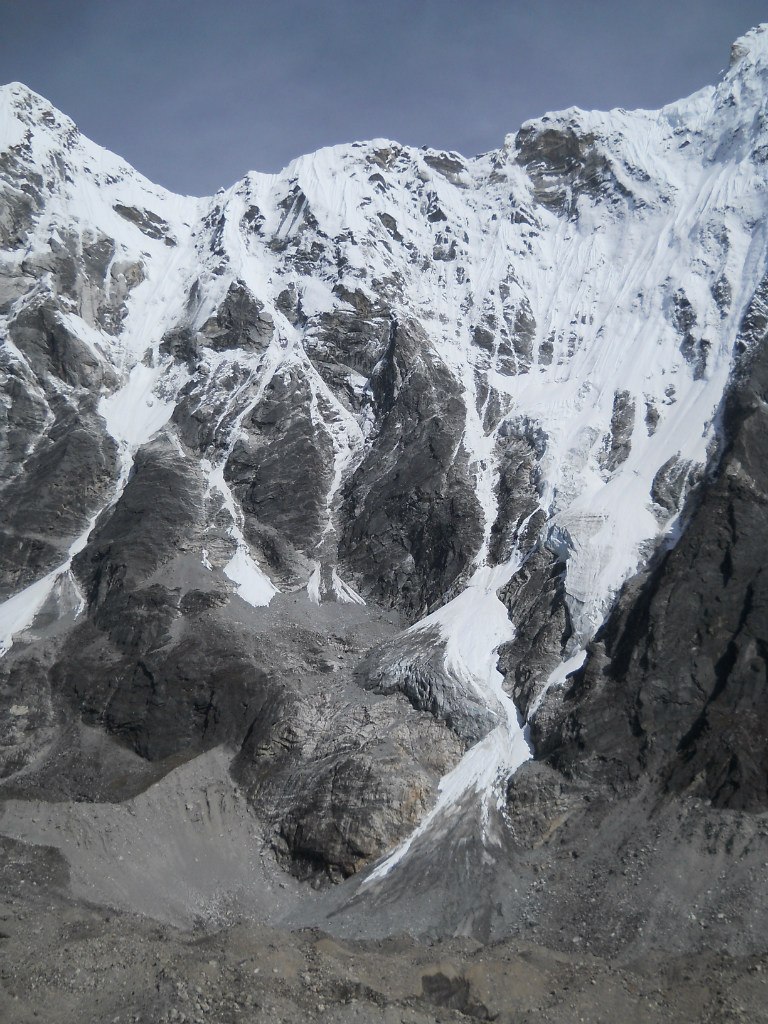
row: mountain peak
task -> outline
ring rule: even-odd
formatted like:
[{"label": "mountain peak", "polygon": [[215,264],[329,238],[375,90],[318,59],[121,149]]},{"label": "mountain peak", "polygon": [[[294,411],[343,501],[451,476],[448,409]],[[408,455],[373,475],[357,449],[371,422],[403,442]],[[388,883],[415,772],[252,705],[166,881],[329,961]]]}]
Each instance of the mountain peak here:
[{"label": "mountain peak", "polygon": [[[56,108],[50,101],[27,86],[23,83],[14,81],[0,87],[0,107],[5,109],[7,117],[36,130],[46,129],[65,133],[70,136],[78,135],[79,131],[73,120]],[[3,144],[9,144],[5,129],[2,134]],[[9,136],[14,137],[12,131]]]},{"label": "mountain peak", "polygon": [[734,41],[731,47],[730,56],[730,65],[731,69],[738,63],[753,64],[759,60],[768,58],[768,23],[761,23]]},{"label": "mountain peak", "polygon": [[48,99],[23,83],[18,81],[13,81],[0,86],[0,97],[7,98],[17,105],[34,108],[40,110],[45,109],[57,113],[59,117],[68,119],[62,112],[57,110]]}]

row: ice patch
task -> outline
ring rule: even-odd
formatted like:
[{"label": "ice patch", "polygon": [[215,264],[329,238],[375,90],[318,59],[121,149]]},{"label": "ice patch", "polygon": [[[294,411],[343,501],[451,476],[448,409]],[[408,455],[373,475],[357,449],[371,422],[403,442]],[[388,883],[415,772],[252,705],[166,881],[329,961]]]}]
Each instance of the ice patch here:
[{"label": "ice patch", "polygon": [[330,571],[330,584],[326,585],[323,576],[323,567],[317,561],[306,586],[307,593],[310,601],[318,605],[325,599],[335,600],[340,603],[347,603],[365,605],[365,600],[348,584],[341,579],[334,567]]},{"label": "ice patch", "polygon": [[58,578],[66,570],[66,565],[56,569],[4,602],[0,607],[0,657],[6,653],[12,645],[14,636],[30,626],[50,595]]},{"label": "ice patch", "polygon": [[361,605],[365,605],[365,600],[348,584],[339,577],[335,569],[333,569],[331,574],[332,588],[337,600],[342,603],[351,603]]},{"label": "ice patch", "polygon": [[342,305],[351,310],[347,303],[342,303],[333,293],[331,286],[325,281],[315,278],[306,277],[301,280],[300,288],[302,311],[308,317],[313,317],[323,313],[330,313]]},{"label": "ice patch", "polygon": [[408,853],[416,840],[430,830],[436,821],[460,807],[463,799],[469,792],[473,792],[488,810],[488,797],[492,792],[500,795],[502,785],[514,769],[530,758],[531,754],[521,728],[512,738],[505,725],[500,725],[470,749],[452,771],[441,779],[436,804],[407,839],[373,869],[362,884],[366,886],[386,876]]},{"label": "ice patch", "polygon": [[237,594],[245,601],[254,607],[261,607],[268,606],[272,598],[278,591],[270,579],[260,568],[252,558],[244,543],[238,543],[236,551],[229,563],[223,569],[224,574],[237,585]]},{"label": "ice patch", "polygon": [[320,605],[321,601],[321,567],[320,563],[316,563],[315,567],[312,572],[306,586],[309,599],[314,604]]}]

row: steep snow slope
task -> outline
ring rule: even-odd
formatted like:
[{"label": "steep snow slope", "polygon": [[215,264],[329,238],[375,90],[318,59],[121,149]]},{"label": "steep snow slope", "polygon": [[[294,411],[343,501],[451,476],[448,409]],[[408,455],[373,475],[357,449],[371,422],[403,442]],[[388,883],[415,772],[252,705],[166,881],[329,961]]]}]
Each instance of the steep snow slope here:
[{"label": "steep snow slope", "polygon": [[[168,670],[145,667],[147,652],[166,652],[195,629],[199,609],[229,608],[249,626],[290,600],[398,610],[408,628],[374,651],[361,675],[364,688],[434,714],[467,752],[431,760],[446,776],[421,832],[474,801],[483,829],[504,800],[509,774],[530,755],[523,717],[576,666],[623,584],[662,540],[674,543],[684,500],[717,449],[719,407],[744,335],[743,320],[767,272],[768,32],[756,28],[735,45],[732,67],[718,85],[656,112],[568,110],[527,123],[498,150],[473,159],[379,140],[320,150],[274,175],[252,174],[208,200],[172,196],[78,134],[74,124],[21,85],[1,89],[0,325],[4,379],[3,558],[2,652],[53,636],[53,676],[79,714],[84,708],[147,755],[162,726],[151,709]],[[415,810],[431,801],[405,788],[397,833],[405,843],[370,878],[379,880],[408,853]],[[136,689],[137,671],[152,679],[145,709],[118,717],[116,696]],[[391,844],[396,834],[385,829],[354,855],[355,870]],[[257,721],[250,703],[226,739],[241,745]],[[9,774],[28,764],[27,737],[7,763]],[[182,700],[191,722],[206,702],[198,695]],[[231,639],[225,610],[213,633]],[[146,633],[153,620],[167,622],[160,637]],[[310,855],[327,865],[326,839]],[[158,524],[141,519],[158,506]]]}]

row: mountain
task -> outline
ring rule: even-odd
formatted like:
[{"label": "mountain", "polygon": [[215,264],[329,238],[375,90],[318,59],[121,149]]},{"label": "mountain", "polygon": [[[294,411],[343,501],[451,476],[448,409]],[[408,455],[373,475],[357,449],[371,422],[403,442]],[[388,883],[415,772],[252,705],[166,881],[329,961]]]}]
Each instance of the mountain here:
[{"label": "mountain", "polygon": [[0,830],[8,841],[54,847],[65,856],[74,895],[178,925],[222,924],[241,914],[286,927],[315,925],[344,936],[468,935],[484,941],[525,935],[554,949],[590,948],[604,956],[718,948],[743,956],[764,948],[768,801],[766,410],[768,378],[768,26],[738,39],[722,81],[659,111],[562,112],[528,122],[498,150],[472,158],[380,139],[317,151],[275,175],[252,174],[209,199],[174,196],[82,136],[68,118],[21,84],[0,89],[1,595]]}]

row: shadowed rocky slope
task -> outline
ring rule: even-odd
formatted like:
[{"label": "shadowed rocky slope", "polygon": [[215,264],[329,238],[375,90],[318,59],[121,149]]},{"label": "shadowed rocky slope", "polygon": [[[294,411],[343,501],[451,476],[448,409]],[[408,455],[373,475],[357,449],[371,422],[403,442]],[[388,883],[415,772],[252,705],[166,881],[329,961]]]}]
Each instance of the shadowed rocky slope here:
[{"label": "shadowed rocky slope", "polygon": [[766,677],[766,608],[765,553],[768,549],[768,457],[768,352],[764,313],[761,309],[760,346],[745,359],[724,402],[722,412],[723,449],[711,478],[704,482],[695,497],[681,538],[649,574],[629,584],[589,650],[587,661],[563,693],[561,707],[534,726],[534,740],[540,755],[568,775],[579,774],[621,788],[647,777],[665,793],[689,793],[720,807],[762,812],[768,809],[768,681]]}]

